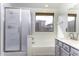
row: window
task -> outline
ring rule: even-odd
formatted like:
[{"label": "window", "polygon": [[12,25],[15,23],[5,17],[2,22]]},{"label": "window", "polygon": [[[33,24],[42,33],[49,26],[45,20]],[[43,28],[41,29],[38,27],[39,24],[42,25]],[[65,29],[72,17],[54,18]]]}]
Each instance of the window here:
[{"label": "window", "polygon": [[68,23],[67,32],[76,32],[76,14],[68,14]]},{"label": "window", "polygon": [[54,14],[52,13],[36,13],[36,19],[35,28],[35,32],[53,32],[54,30]]}]

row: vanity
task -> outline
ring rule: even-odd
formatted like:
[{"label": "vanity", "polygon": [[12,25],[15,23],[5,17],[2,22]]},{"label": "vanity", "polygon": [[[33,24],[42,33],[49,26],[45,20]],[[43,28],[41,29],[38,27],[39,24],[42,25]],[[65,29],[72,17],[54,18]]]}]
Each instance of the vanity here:
[{"label": "vanity", "polygon": [[[65,12],[65,15],[61,16],[63,15],[59,16],[58,20],[59,18],[58,25],[58,30],[57,35],[58,35],[56,39],[55,40],[55,55],[58,56],[79,56],[79,25],[78,14],[79,16],[78,12],[77,14],[78,10],[73,10],[73,11],[72,13],[70,9],[67,14]],[[66,33],[68,34],[65,34]],[[67,37],[66,38],[66,36],[67,36]],[[64,38],[61,38],[62,37]]]},{"label": "vanity", "polygon": [[56,38],[55,41],[55,55],[58,56],[79,56],[79,41],[69,39],[61,38]]}]

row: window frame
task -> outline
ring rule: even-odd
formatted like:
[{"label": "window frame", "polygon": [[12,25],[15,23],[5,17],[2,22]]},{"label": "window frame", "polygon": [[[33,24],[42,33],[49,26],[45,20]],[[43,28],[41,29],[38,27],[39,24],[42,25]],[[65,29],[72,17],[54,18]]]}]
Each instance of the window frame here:
[{"label": "window frame", "polygon": [[[40,12],[36,12],[35,15],[35,32],[54,32],[54,18],[54,13],[46,13]],[[43,16],[48,15],[49,16],[53,16],[52,22],[53,26],[52,24],[53,27],[52,28],[53,30],[51,31],[36,31],[36,16],[38,15]]]}]

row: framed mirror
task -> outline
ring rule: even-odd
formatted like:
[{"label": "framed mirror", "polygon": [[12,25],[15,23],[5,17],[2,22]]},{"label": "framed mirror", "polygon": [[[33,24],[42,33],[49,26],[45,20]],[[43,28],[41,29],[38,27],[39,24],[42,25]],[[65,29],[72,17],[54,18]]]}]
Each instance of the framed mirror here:
[{"label": "framed mirror", "polygon": [[76,32],[76,18],[77,14],[68,14],[68,25],[66,29],[66,32]]}]

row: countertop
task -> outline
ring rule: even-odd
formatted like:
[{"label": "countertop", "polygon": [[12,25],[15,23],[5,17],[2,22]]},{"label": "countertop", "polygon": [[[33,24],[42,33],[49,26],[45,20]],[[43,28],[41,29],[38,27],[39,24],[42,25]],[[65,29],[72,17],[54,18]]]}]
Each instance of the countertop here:
[{"label": "countertop", "polygon": [[75,40],[67,38],[61,38],[57,37],[56,39],[60,41],[69,45],[77,49],[79,49],[79,40]]}]

